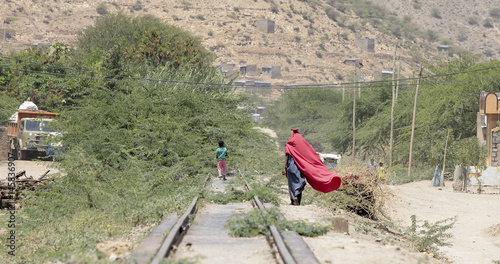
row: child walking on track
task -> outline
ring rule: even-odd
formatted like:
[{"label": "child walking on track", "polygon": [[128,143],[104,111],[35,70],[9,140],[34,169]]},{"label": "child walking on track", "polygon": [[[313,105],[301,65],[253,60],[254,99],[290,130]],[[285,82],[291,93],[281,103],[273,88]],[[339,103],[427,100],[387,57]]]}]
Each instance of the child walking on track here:
[{"label": "child walking on track", "polygon": [[219,148],[216,149],[216,157],[218,161],[218,172],[219,178],[221,178],[224,180],[226,180],[226,158],[228,155],[228,151],[225,146],[224,148],[224,143],[221,139],[218,143],[219,144]]}]

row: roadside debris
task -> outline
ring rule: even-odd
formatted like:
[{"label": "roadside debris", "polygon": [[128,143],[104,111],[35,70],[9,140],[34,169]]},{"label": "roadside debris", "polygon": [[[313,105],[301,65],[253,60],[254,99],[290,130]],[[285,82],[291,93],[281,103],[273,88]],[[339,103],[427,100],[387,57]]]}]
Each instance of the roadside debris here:
[{"label": "roadside debris", "polygon": [[44,181],[48,179],[47,175],[51,170],[47,170],[39,179],[34,179],[33,176],[27,176],[25,170],[24,170],[16,174],[15,179],[15,185],[12,189],[12,181],[4,180],[0,180],[0,209],[16,207],[18,206],[18,201],[21,197],[21,191],[32,191]]}]

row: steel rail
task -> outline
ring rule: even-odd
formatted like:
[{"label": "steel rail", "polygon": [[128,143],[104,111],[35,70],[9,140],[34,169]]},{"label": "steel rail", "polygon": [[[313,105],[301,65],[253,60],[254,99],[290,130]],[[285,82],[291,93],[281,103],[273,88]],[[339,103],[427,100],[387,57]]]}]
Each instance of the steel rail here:
[{"label": "steel rail", "polygon": [[189,216],[195,211],[198,199],[199,196],[195,197],[190,205],[186,211],[171,230],[165,239],[156,256],[150,264],[159,264],[170,252],[174,243],[178,242],[184,234],[187,229],[187,224],[189,221]]},{"label": "steel rail", "polygon": [[[285,264],[296,264],[296,262],[286,245],[280,233],[277,228],[273,225],[271,225],[270,228],[271,233],[279,252],[282,259]],[[255,194],[254,198],[255,202],[259,208],[263,211],[265,211],[265,207],[257,196]],[[251,189],[250,185],[246,182],[245,183],[248,190],[252,190]]]},{"label": "steel rail", "polygon": [[[296,262],[287,247],[280,233],[277,228],[273,225],[269,226],[274,241],[277,247],[279,252],[282,259],[285,264],[296,264]],[[259,196],[254,196],[254,199],[258,207],[263,211],[265,211],[265,208],[258,197]]]}]

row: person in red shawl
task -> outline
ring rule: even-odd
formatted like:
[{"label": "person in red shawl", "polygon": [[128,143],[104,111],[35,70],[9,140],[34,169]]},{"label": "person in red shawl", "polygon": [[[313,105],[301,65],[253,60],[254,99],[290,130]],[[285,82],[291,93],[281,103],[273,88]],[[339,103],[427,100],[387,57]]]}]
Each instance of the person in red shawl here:
[{"label": "person in red shawl", "polygon": [[291,136],[285,147],[286,155],[285,165],[282,172],[288,178],[288,182],[291,202],[292,205],[300,205],[303,190],[306,184],[305,178],[313,189],[325,193],[338,189],[341,184],[341,178],[337,174],[332,172],[325,166],[316,152],[313,148],[302,136],[296,128],[292,129]]}]

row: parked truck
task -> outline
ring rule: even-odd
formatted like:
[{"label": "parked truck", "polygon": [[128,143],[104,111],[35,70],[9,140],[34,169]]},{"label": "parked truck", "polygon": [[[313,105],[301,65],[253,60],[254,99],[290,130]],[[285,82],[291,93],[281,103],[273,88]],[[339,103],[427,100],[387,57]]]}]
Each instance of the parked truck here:
[{"label": "parked truck", "polygon": [[55,118],[57,114],[56,113],[39,110],[35,104],[29,101],[25,101],[19,108],[17,112],[9,118],[7,133],[9,137],[10,145],[10,152],[19,160],[42,156],[46,156],[48,150],[48,146],[46,140],[49,135],[54,135],[50,128],[50,124]]}]

